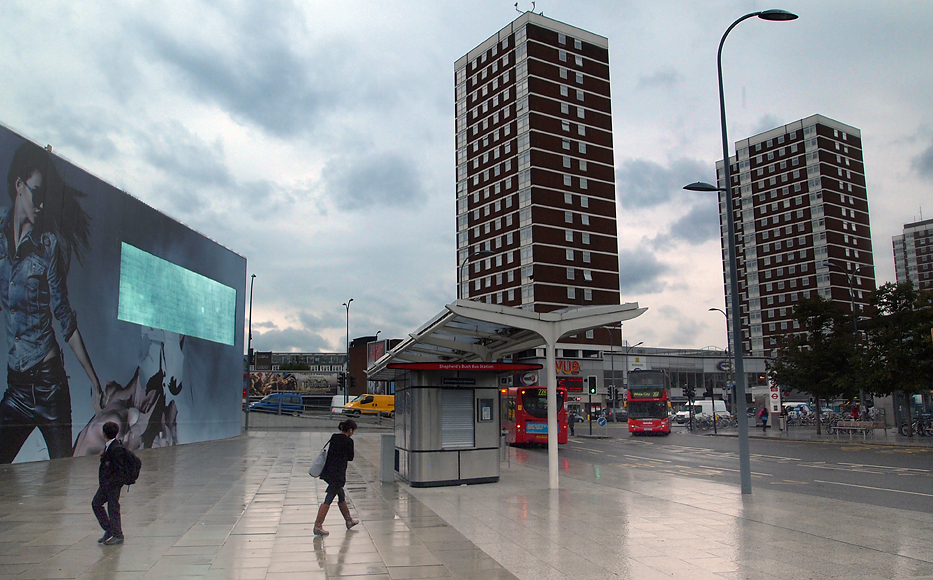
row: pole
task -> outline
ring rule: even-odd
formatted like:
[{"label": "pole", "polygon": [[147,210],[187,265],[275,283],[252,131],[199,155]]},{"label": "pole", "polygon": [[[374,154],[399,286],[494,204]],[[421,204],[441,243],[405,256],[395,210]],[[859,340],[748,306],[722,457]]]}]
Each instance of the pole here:
[{"label": "pole", "polygon": [[349,384],[349,368],[350,356],[349,349],[350,345],[349,332],[349,316],[350,304],[354,300],[351,298],[342,305],[346,307],[346,359],[345,363],[346,367],[344,386],[344,405],[348,404]]},{"label": "pole", "polygon": [[617,397],[615,368],[614,367],[614,359],[613,332],[613,328],[609,326],[610,350],[611,372],[612,387],[609,392],[614,394],[612,401],[612,410],[613,422],[617,424],[617,406],[615,397]]},{"label": "pole", "polygon": [[252,312],[253,292],[253,288],[256,275],[252,273],[250,283],[249,315],[248,330],[248,365],[246,394],[245,425],[245,431],[248,431],[249,427],[249,394],[251,386],[252,371],[253,365],[253,359],[251,345],[252,334],[251,332]]},{"label": "pole", "polygon": [[[746,395],[746,378],[744,373],[743,344],[740,321],[739,288],[737,266],[737,253],[735,235],[734,212],[732,198],[731,164],[728,141],[722,67],[722,52],[725,41],[731,31],[740,23],[759,14],[755,12],[744,15],[735,21],[722,36],[717,55],[718,86],[719,90],[724,178],[724,190],[721,194],[726,212],[730,285],[730,311],[733,322],[732,330],[735,358],[735,380],[737,404],[745,405]],[[751,494],[751,477],[747,414],[741,411],[738,415],[738,434],[741,488],[742,494]]]},{"label": "pole", "polygon": [[490,250],[480,250],[469,254],[469,255],[464,258],[460,265],[458,269],[457,290],[457,295],[458,299],[462,299],[462,271],[463,267],[467,264],[470,259],[478,255],[490,255],[494,253]]}]

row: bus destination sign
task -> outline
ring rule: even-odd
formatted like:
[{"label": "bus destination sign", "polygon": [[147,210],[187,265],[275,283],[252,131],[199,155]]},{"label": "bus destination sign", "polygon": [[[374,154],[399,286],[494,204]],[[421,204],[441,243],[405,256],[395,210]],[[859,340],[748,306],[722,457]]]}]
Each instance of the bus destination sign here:
[{"label": "bus destination sign", "polygon": [[658,399],[662,397],[663,390],[659,388],[651,389],[641,388],[629,389],[629,399]]}]

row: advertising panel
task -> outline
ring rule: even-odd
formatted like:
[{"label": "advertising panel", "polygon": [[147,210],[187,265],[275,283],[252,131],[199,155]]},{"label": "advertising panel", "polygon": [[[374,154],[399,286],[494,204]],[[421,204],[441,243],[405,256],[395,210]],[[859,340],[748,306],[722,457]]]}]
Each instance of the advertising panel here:
[{"label": "advertising panel", "polygon": [[0,126],[0,169],[6,174],[0,212],[0,316],[6,332],[0,333],[0,372],[5,376],[0,412],[0,463],[97,454],[103,447],[102,425],[111,420],[120,426],[119,438],[131,449],[151,448],[239,435],[243,372],[243,324],[246,265],[245,259],[6,128]]},{"label": "advertising panel", "polygon": [[250,396],[264,396],[271,393],[280,392],[294,392],[304,394],[327,395],[337,395],[337,373],[320,373],[305,371],[285,371],[269,372],[255,371],[250,374]]}]

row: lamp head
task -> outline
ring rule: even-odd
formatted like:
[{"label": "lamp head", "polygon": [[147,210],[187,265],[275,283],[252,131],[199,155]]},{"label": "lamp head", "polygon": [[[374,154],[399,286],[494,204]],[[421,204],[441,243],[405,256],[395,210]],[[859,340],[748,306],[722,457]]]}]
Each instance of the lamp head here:
[{"label": "lamp head", "polygon": [[796,14],[780,9],[771,9],[760,12],[757,16],[761,19],[771,21],[790,21],[799,18]]},{"label": "lamp head", "polygon": [[704,192],[725,191],[725,188],[720,188],[708,183],[704,182],[694,182],[683,187],[684,191],[685,190],[700,192]]}]

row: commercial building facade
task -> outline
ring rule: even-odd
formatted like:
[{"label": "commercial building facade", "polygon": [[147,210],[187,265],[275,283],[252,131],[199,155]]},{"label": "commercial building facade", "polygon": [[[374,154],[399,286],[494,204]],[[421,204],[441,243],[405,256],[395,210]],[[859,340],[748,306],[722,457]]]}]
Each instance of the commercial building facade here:
[{"label": "commercial building facade", "polygon": [[619,275],[607,39],[528,11],[455,62],[458,297],[546,312],[570,306],[620,304]]},{"label": "commercial building facade", "polygon": [[903,228],[903,234],[896,236],[892,238],[897,283],[913,282],[914,287],[921,290],[933,289],[933,219],[905,224]]},{"label": "commercial building facade", "polygon": [[[735,224],[743,351],[754,356],[774,357],[779,336],[801,330],[792,317],[795,303],[819,295],[860,311],[868,302],[875,285],[867,193],[860,130],[818,114],[736,142],[736,156],[730,159],[732,180],[729,195],[719,194],[726,304],[730,304],[727,222],[731,214]],[[725,188],[723,161],[717,163],[719,187]]]}]

